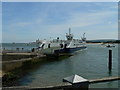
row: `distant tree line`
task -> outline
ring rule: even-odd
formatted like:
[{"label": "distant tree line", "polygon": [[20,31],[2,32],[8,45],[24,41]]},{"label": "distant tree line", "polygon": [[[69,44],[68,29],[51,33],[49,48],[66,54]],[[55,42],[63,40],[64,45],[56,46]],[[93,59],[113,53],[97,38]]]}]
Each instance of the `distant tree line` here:
[{"label": "distant tree line", "polygon": [[112,43],[120,43],[120,40],[116,40]]},{"label": "distant tree line", "polygon": [[98,40],[89,40],[85,42],[90,43],[120,43],[120,40],[112,40],[110,41],[111,40],[107,41],[100,40],[102,41]]}]

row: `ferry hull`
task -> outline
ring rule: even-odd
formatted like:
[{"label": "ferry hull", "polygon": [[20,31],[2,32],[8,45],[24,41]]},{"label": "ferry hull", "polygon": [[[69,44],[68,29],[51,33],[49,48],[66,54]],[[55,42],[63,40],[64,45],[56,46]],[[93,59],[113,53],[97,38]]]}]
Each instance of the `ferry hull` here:
[{"label": "ferry hull", "polygon": [[87,47],[85,45],[84,47],[80,47],[72,48],[67,48],[56,50],[55,49],[54,53],[74,53],[76,51],[83,50],[81,49],[86,49]]}]

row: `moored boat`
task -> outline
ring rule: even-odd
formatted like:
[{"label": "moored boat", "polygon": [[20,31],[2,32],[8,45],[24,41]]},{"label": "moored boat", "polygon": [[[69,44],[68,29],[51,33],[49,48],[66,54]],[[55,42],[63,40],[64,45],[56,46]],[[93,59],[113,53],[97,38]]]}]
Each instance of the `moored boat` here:
[{"label": "moored boat", "polygon": [[112,45],[109,44],[105,47],[114,47],[116,46]]},{"label": "moored boat", "polygon": [[69,27],[69,32],[70,33],[66,33],[66,36],[67,40],[60,40],[58,36],[57,39],[55,39],[51,41],[44,40],[40,46],[39,49],[43,54],[51,54],[66,53],[72,53],[79,50],[87,48],[86,43],[85,33],[84,32],[82,39],[81,37],[81,41],[80,39],[75,39],[73,38],[73,34],[71,34],[70,30],[71,31]]},{"label": "moored boat", "polygon": [[55,49],[55,53],[74,53],[76,51],[87,48],[86,43],[85,33],[84,33],[82,38],[80,39],[82,40],[78,39],[73,39],[73,36],[70,32],[70,27],[69,29],[69,34],[66,34],[66,38],[68,39],[64,42],[64,48],[56,50]]}]

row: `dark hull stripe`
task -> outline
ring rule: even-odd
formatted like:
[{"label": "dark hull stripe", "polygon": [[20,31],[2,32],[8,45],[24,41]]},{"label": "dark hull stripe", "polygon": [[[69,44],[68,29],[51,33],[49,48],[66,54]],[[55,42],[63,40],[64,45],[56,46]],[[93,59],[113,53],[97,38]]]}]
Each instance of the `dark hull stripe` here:
[{"label": "dark hull stripe", "polygon": [[80,47],[72,48],[66,48],[53,51],[56,53],[72,53],[79,50],[87,48],[85,45],[84,47]]}]

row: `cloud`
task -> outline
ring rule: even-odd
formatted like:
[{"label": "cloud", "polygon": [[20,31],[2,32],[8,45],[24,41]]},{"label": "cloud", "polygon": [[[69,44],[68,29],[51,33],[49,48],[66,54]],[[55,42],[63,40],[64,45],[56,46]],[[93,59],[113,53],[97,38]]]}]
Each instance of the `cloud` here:
[{"label": "cloud", "polygon": [[108,24],[112,24],[111,20],[110,22],[109,20]]},{"label": "cloud", "polygon": [[[118,25],[117,27],[117,17],[115,17],[118,14],[117,13],[116,11],[101,11],[97,12],[99,11],[92,13],[86,12],[88,13],[73,13],[70,18],[70,19],[61,24],[51,25],[47,26],[46,29],[46,30],[50,31],[49,34],[52,35],[50,34],[54,33],[53,37],[58,36],[56,35],[63,36],[65,33],[66,32],[67,32],[69,27],[73,28],[72,29],[72,32],[77,35],[74,36],[78,36],[80,37],[79,35],[85,32],[90,33],[92,33],[95,35],[94,38],[114,38],[116,37],[117,29]],[[106,34],[102,34],[103,32],[107,32]],[[112,17],[113,19],[113,16],[115,20],[111,20]],[[114,32],[116,34],[111,34]],[[58,34],[60,33],[63,34],[63,35]],[[94,36],[91,36],[92,40],[93,39],[92,37]],[[95,31],[96,34],[94,34]],[[109,25],[110,24],[112,25]],[[90,36],[89,37],[90,39]]]},{"label": "cloud", "polygon": [[28,22],[19,22],[11,25],[13,26],[20,27],[24,27],[30,25],[32,23]]},{"label": "cloud", "polygon": [[86,13],[76,13],[72,14],[70,18],[68,20],[61,24],[53,25],[51,26],[53,31],[54,27],[57,31],[56,27],[57,28],[58,27],[60,29],[66,28],[67,26],[70,27],[68,26],[75,27],[80,27],[78,28],[83,27],[89,27],[94,25],[101,24],[107,21],[108,23],[107,19],[112,17],[118,14],[116,13],[118,12],[112,11],[106,11],[108,12],[104,11],[100,11],[102,12],[88,13],[90,12]]},{"label": "cloud", "polygon": [[[31,39],[32,40],[36,38],[37,40],[38,38],[42,39],[46,38],[47,39],[50,37],[57,38],[55,37],[60,36],[60,38],[64,38],[65,37],[65,33],[68,32],[68,28],[71,27],[72,31],[73,34],[77,37],[81,37],[81,34],[85,32],[86,32],[89,39],[98,38],[113,38],[118,37],[114,35],[116,35],[117,31],[117,14],[118,16],[117,10],[113,10],[103,7],[102,7],[102,3],[99,4],[101,7],[106,9],[101,9],[101,8],[97,9],[95,7],[93,8],[89,8],[92,7],[91,4],[88,3],[82,10],[83,4],[75,6],[70,5],[70,7],[67,7],[63,9],[63,7],[59,9],[59,5],[57,8],[57,4],[55,4],[52,6],[50,6],[50,3],[48,7],[45,7],[43,4],[44,8],[40,8],[43,10],[35,14],[38,14],[37,17],[32,18],[27,21],[26,19],[20,20],[15,20],[15,22],[10,23],[2,25],[4,26],[4,34],[8,33],[6,37],[6,41],[7,40],[11,37],[13,40],[14,38],[13,36],[13,39],[11,34],[10,36],[9,33],[13,33],[20,39],[21,38],[28,40],[27,38]],[[109,4],[109,7],[113,8],[112,4],[111,7]],[[102,34],[104,32],[107,34]],[[66,4],[67,5],[65,2],[63,6]],[[7,31],[11,31],[12,32],[7,32]],[[114,32],[115,34],[111,34]],[[17,36],[17,34],[21,34],[19,35]],[[95,2],[94,5],[96,4],[97,5]],[[86,6],[86,10],[85,8]],[[22,37],[21,36],[22,34]]]}]

